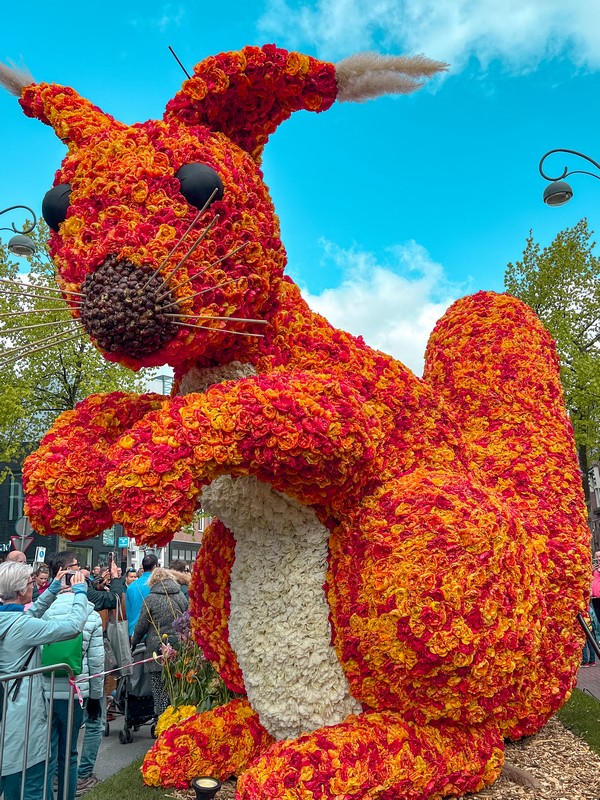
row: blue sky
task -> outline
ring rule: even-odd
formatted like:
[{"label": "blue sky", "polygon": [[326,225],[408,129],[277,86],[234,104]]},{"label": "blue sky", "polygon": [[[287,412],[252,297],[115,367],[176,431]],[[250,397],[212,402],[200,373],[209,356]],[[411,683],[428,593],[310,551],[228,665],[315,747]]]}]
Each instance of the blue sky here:
[{"label": "blue sky", "polygon": [[[545,246],[560,230],[585,216],[600,236],[600,182],[585,176],[573,176],[574,198],[567,207],[549,209],[540,200],[545,183],[536,170],[542,153],[561,146],[600,158],[600,3],[596,0],[373,0],[323,0],[305,3],[280,0],[229,3],[106,1],[100,6],[65,0],[60,6],[37,3],[25,20],[17,3],[3,8],[0,59],[23,60],[36,80],[69,84],[104,110],[127,123],[160,117],[168,99],[178,90],[185,76],[167,49],[171,44],[188,69],[207,55],[269,41],[334,62],[363,49],[389,53],[420,53],[451,63],[449,72],[412,96],[337,105],[322,115],[299,112],[279,128],[266,147],[263,166],[280,218],[292,277],[302,286],[310,303],[341,327],[363,335],[372,344],[396,355],[419,372],[427,335],[451,299],[482,289],[501,290],[506,263],[520,258],[529,229]],[[2,171],[0,209],[21,202],[38,211],[65,150],[51,129],[24,116],[14,97],[0,92]],[[556,155],[547,170],[586,167],[572,157]],[[6,214],[0,224],[19,223],[23,218]]]}]

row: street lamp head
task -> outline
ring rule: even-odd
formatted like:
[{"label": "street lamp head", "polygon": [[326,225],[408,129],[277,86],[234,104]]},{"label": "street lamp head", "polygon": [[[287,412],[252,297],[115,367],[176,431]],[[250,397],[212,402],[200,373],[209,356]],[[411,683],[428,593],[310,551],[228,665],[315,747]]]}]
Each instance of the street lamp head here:
[{"label": "street lamp head", "polygon": [[559,181],[554,181],[545,188],[543,194],[543,199],[544,203],[550,206],[558,206],[563,205],[569,202],[573,195],[573,191],[571,187],[567,182],[561,180]]},{"label": "street lamp head", "polygon": [[15,255],[25,257],[30,257],[34,255],[36,248],[35,244],[30,237],[22,234],[14,235],[9,241],[8,246],[9,251]]},{"label": "street lamp head", "polygon": [[585,154],[573,150],[561,148],[556,148],[545,153],[542,157],[539,164],[538,169],[543,179],[550,182],[544,191],[543,196],[544,203],[550,206],[558,206],[566,204],[573,196],[573,191],[571,187],[564,179],[569,176],[575,174],[585,174],[600,180],[600,174],[595,173],[587,170],[570,170],[565,166],[562,173],[554,176],[547,174],[544,170],[544,163],[548,157],[556,153],[564,153],[573,155],[586,161],[591,164],[600,172],[600,164]]}]

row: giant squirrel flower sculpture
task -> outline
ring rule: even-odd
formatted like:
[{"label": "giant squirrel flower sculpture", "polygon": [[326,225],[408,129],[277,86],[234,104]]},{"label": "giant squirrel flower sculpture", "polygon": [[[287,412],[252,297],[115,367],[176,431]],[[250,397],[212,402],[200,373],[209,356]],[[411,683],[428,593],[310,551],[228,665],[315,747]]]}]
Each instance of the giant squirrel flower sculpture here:
[{"label": "giant squirrel flower sculpture", "polygon": [[203,540],[191,589],[195,636],[230,688],[245,697],[185,720],[162,733],[144,761],[145,782],[185,788],[197,774],[239,775],[238,797],[400,797],[417,800],[476,791],[499,776],[505,740],[535,733],[570,695],[583,645],[575,614],[585,608],[588,586],[588,538],[578,466],[552,341],[531,310],[512,297],[483,292],[454,303],[431,335],[423,378],[313,313],[283,270],[286,262],[277,220],[259,166],[262,149],[275,127],[296,110],[324,111],[337,101],[411,90],[441,66],[425,60],[358,55],[336,66],[268,45],[204,59],[167,107],[163,120],[128,126],[116,121],[68,88],[35,82],[5,68],[1,76],[28,114],[50,124],[69,149],[45,205],[52,226],[51,249],[65,301],[107,358],[136,368],[167,363],[176,369],[174,397],[115,395],[91,397],[60,418],[24,467],[27,511],[36,530],[86,539],[116,520],[141,543],[165,544],[201,502],[216,518]]}]

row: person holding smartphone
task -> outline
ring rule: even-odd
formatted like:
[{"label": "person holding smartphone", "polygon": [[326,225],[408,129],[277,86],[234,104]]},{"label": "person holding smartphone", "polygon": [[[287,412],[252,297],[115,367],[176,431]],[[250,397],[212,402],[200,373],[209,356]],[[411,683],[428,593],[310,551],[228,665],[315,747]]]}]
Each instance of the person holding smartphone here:
[{"label": "person holding smartphone", "polygon": [[[51,730],[51,754],[48,772],[47,795],[52,797],[54,775],[58,773],[58,798],[64,798],[64,762],[69,759],[69,785],[68,800],[74,800],[77,787],[77,774],[78,760],[77,739],[84,715],[84,710],[77,700],[73,705],[73,723],[71,740],[67,741],[69,698],[72,691],[68,677],[54,677],[54,707]],[[93,677],[104,671],[104,648],[101,618],[88,598],[86,609],[87,617],[83,628],[82,657],[82,672],[77,677],[77,683],[85,702],[85,713],[91,719],[100,719],[104,680],[102,675]],[[66,619],[72,614],[80,583],[87,585],[85,577],[81,571],[76,553],[68,549],[53,554],[50,558],[50,569],[53,576],[64,573],[62,581],[63,586],[55,602],[44,614],[44,619]],[[51,678],[44,676],[45,689],[50,692]]]},{"label": "person holding smartphone", "polygon": [[[65,571],[58,569],[49,588],[32,604],[34,578],[28,565],[16,562],[6,562],[0,566],[0,671],[4,675],[41,667],[41,646],[70,639],[84,629],[88,615],[85,578],[79,572],[72,579],[73,601],[70,616],[48,619],[42,616],[55,603],[62,588]],[[8,698],[3,726],[3,746],[0,767],[0,794],[4,793],[5,800],[39,800],[43,795],[45,763],[48,755],[46,749],[48,726],[48,696],[45,692],[41,673],[6,684],[5,688]],[[25,742],[26,722],[32,711],[28,704],[28,697],[35,698],[35,725],[31,725]],[[22,772],[25,748],[27,752],[26,771]]]}]

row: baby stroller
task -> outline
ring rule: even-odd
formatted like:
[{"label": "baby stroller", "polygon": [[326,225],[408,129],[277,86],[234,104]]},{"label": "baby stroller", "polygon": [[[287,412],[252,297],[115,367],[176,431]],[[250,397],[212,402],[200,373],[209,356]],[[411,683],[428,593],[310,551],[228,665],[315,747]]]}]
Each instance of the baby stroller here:
[{"label": "baby stroller", "polygon": [[[144,724],[151,723],[150,734],[155,739],[156,720],[154,716],[154,706],[150,678],[145,669],[145,664],[134,664],[129,675],[124,675],[118,679],[114,700],[114,706],[118,713],[122,713],[124,720],[124,727],[119,733],[119,741],[123,744],[131,743],[133,739],[132,730],[137,731]],[[143,644],[137,647],[133,653],[133,662],[144,660],[145,648]]]}]

